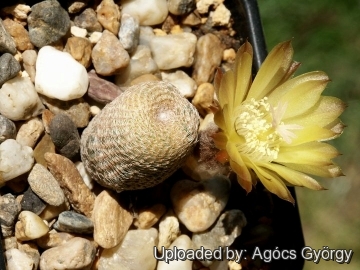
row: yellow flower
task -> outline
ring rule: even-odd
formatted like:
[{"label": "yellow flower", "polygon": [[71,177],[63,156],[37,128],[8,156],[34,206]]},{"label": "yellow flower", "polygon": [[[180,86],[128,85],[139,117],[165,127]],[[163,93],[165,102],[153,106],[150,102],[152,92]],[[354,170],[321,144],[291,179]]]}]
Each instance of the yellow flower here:
[{"label": "yellow flower", "polygon": [[220,150],[219,157],[226,157],[232,169],[236,173],[239,184],[248,192],[252,190],[252,185],[256,184],[254,173],[267,189],[281,198],[295,203],[286,185],[301,186],[316,190],[324,189],[319,183],[307,174],[325,177],[336,177],[342,175],[341,169],[331,160],[340,154],[334,147],[324,142],[336,138],[342,133],[344,126],[338,118],[345,108],[345,104],[338,98],[321,95],[330,79],[324,72],[318,71],[311,72],[295,77],[291,77],[298,67],[299,63],[292,61],[293,51],[290,40],[277,45],[269,54],[252,83],[252,61],[253,55],[252,46],[247,42],[241,46],[236,57],[235,68],[224,73],[218,71],[215,78],[215,88],[220,108],[215,114],[215,122],[221,130],[213,136],[215,144]]}]

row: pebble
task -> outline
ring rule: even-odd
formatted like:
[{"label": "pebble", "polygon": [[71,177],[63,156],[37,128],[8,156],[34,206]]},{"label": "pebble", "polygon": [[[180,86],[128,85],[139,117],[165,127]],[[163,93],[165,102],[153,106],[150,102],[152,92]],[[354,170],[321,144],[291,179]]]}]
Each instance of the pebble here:
[{"label": "pebble", "polygon": [[118,245],[124,238],[128,231],[131,224],[132,224],[133,218],[131,214],[128,210],[124,208],[114,192],[106,190],[104,190],[96,197],[95,201],[92,219],[94,223],[94,240],[102,247],[106,249],[112,248]]},{"label": "pebble", "polygon": [[151,270],[155,269],[156,265],[156,260],[153,253],[153,249],[156,244],[158,236],[158,232],[155,228],[151,228],[147,230],[129,230],[121,244],[114,247],[110,249],[106,249],[101,253],[99,262],[98,267],[99,270],[122,269],[136,269]]},{"label": "pebble", "polygon": [[16,223],[15,228],[15,237],[20,241],[26,241],[36,239],[48,233],[49,229],[48,227],[40,217],[34,213],[30,211],[22,211],[19,215],[18,220],[20,220]]},{"label": "pebble", "polygon": [[[190,33],[181,33],[179,34],[170,35],[162,36],[157,36],[153,38],[150,42],[150,46],[154,59],[158,66],[162,70],[167,70],[182,67],[189,67],[193,64],[197,38],[194,34]],[[166,54],[163,53],[166,52]]]},{"label": "pebble", "polygon": [[167,0],[158,0],[154,1],[142,0],[128,0],[122,4],[122,13],[126,13],[138,18],[140,25],[146,26],[153,25],[161,24],[166,18],[168,14]]},{"label": "pebble", "polygon": [[120,42],[121,42],[125,50],[126,50],[130,53],[132,53],[136,48],[139,42],[139,37],[140,33],[139,22],[137,18],[125,13],[123,13],[121,17],[121,24],[120,29],[118,34]]},{"label": "pebble", "polygon": [[81,176],[84,182],[89,189],[92,190],[94,186],[94,181],[93,181],[88,173],[85,168],[83,162],[78,161],[74,163]]},{"label": "pebble", "polygon": [[202,232],[209,228],[216,220],[225,206],[229,197],[230,187],[230,180],[223,176],[216,176],[214,177],[200,182],[196,182],[188,180],[181,180],[174,184],[170,194],[173,205],[174,212],[182,223],[192,232]]},{"label": "pebble", "polygon": [[229,24],[231,16],[231,12],[226,8],[224,4],[220,4],[220,5],[216,7],[216,9],[209,14],[209,18],[211,18],[211,22],[212,26],[225,26]]},{"label": "pebble", "polygon": [[221,63],[222,58],[223,50],[221,43],[218,37],[211,33],[209,33],[200,37],[196,45],[196,58],[194,62],[193,68],[193,72],[192,77],[197,83],[199,85],[206,82],[211,82],[214,76],[215,70]]},{"label": "pebble", "polygon": [[193,99],[192,98],[192,103],[197,109],[204,118],[207,114],[212,113],[212,109],[217,107],[214,101],[214,97],[215,89],[212,83],[203,83],[197,87],[196,93]]},{"label": "pebble", "polygon": [[70,31],[71,34],[75,37],[85,38],[87,35],[87,31],[86,29],[75,26],[71,26]]},{"label": "pebble", "polygon": [[215,8],[219,5],[225,1],[226,0],[197,0],[196,3],[196,7],[198,12],[202,14],[207,13],[208,13],[209,8],[210,6],[214,6]]},{"label": "pebble", "polygon": [[156,63],[152,57],[150,48],[144,45],[139,45],[131,57],[129,64],[121,73],[115,76],[115,84],[118,86],[128,86],[132,80],[140,76],[146,74],[158,72],[158,68]]},{"label": "pebble", "polygon": [[15,236],[9,236],[11,237],[7,237],[3,239],[3,248],[6,250],[13,248],[16,248],[17,250],[18,244],[18,243]]},{"label": "pebble", "polygon": [[0,164],[0,183],[3,183],[14,178],[27,172],[32,168],[34,161],[32,148],[27,146],[23,146],[13,139],[8,139],[0,144],[0,157],[1,155]]},{"label": "pebble", "polygon": [[54,116],[50,123],[49,128],[51,138],[55,146],[59,153],[66,157],[70,159],[74,157],[75,155],[79,153],[80,147],[80,137],[76,126],[69,116],[63,113],[59,113]]},{"label": "pebble", "polygon": [[88,0],[85,0],[75,1],[74,0],[67,3],[69,3],[68,10],[68,12],[71,14],[79,13],[88,3]]},{"label": "pebble", "polygon": [[143,75],[142,75],[134,79],[130,82],[130,86],[131,86],[141,83],[152,81],[161,81],[158,77],[152,74],[145,74]]},{"label": "pebble", "polygon": [[112,101],[113,100],[123,92],[123,90],[113,83],[107,80],[103,79],[98,76],[94,70],[92,70],[88,72],[89,82],[89,87],[87,93],[88,96],[99,103],[106,104]]},{"label": "pebble", "polygon": [[181,23],[184,25],[192,26],[196,26],[201,24],[201,16],[197,13],[193,12],[189,14],[182,19]]},{"label": "pebble", "polygon": [[168,6],[169,12],[175,15],[183,15],[188,13],[195,9],[195,1],[193,0],[168,0]]},{"label": "pebble", "polygon": [[94,260],[96,252],[96,248],[89,240],[82,238],[78,237],[74,237],[62,245],[48,249],[42,253],[40,260],[40,270],[63,269],[90,269],[91,265]]},{"label": "pebble", "polygon": [[36,269],[34,261],[30,258],[29,257],[26,253],[15,248],[11,248],[13,249],[6,250],[4,253],[7,264],[7,270],[31,270]]},{"label": "pebble", "polygon": [[17,50],[22,51],[33,49],[34,47],[30,40],[28,31],[25,29],[23,25],[19,23],[8,18],[3,21],[3,23],[5,28],[9,34],[10,34],[14,41],[16,46]]},{"label": "pebble", "polygon": [[35,82],[36,68],[35,70],[37,56],[37,52],[34,50],[25,50],[22,54],[23,61],[23,65],[25,70],[29,75],[32,82],[34,83]]},{"label": "pebble", "polygon": [[150,42],[155,36],[154,32],[152,27],[148,26],[140,26],[139,44],[142,45],[144,45],[150,47]]},{"label": "pebble", "polygon": [[172,210],[169,210],[164,217],[160,220],[159,227],[159,234],[158,251],[161,251],[161,247],[164,246],[165,249],[168,249],[174,240],[181,234],[179,222],[177,218],[174,214]]},{"label": "pebble", "polygon": [[62,232],[57,232],[56,230],[52,230],[47,234],[37,239],[36,238],[36,243],[39,247],[43,249],[47,249],[59,246],[64,244],[71,239],[75,237],[73,234]]},{"label": "pebble", "polygon": [[53,153],[55,153],[55,146],[51,139],[50,135],[49,135],[46,133],[45,133],[36,146],[33,152],[33,156],[36,162],[36,163],[40,164],[45,167],[47,166],[47,164],[44,157],[44,154],[48,152]]},{"label": "pebble", "polygon": [[68,39],[64,49],[64,51],[70,53],[72,57],[86,68],[90,67],[91,61],[91,57],[92,45],[90,41],[87,38],[74,36]]},{"label": "pebble", "polygon": [[35,243],[29,242],[27,243],[19,243],[18,245],[18,249],[21,251],[26,253],[29,258],[31,258],[34,263],[34,268],[32,269],[38,269],[38,267],[40,260],[40,254],[38,248]]},{"label": "pebble", "polygon": [[0,144],[6,140],[7,139],[15,139],[16,137],[16,128],[14,123],[3,115],[0,115]]},{"label": "pebble", "polygon": [[[50,123],[55,115],[54,113],[47,109],[45,109],[42,114],[42,121],[46,132],[49,133],[50,133],[50,131],[49,127]],[[46,102],[44,99],[44,103]]]},{"label": "pebble", "polygon": [[86,8],[80,15],[76,16],[75,15],[74,22],[75,26],[77,26],[85,29],[89,32],[101,32],[104,30],[103,29],[97,18],[96,12],[91,8]]},{"label": "pebble", "polygon": [[92,44],[96,44],[100,39],[102,35],[102,32],[94,32],[89,36],[89,40]]},{"label": "pebble", "polygon": [[84,183],[82,178],[72,161],[63,156],[56,154],[50,153],[46,153],[45,156],[49,169],[62,188],[66,197],[74,209],[76,211],[86,215],[87,217],[91,218],[91,214],[94,207],[95,196]]},{"label": "pebble", "polygon": [[13,15],[16,19],[22,20],[26,20],[27,19],[27,15],[31,10],[30,6],[23,4],[17,4],[15,5],[2,8],[2,10],[4,13]]},{"label": "pebble", "polygon": [[45,46],[39,50],[36,65],[36,70],[35,85],[36,91],[48,97],[66,101],[82,97],[86,93],[88,85],[88,79],[87,72],[84,66],[77,62],[69,53],[63,52],[49,46]]},{"label": "pebble", "polygon": [[114,34],[105,29],[100,39],[94,47],[91,55],[95,70],[98,74],[106,76],[112,75],[120,72],[121,68],[126,67],[129,63],[130,59],[129,55],[122,45],[118,38]]},{"label": "pebble", "polygon": [[120,19],[121,15],[119,7],[117,4],[115,4],[113,0],[102,0],[96,11],[97,13],[97,18],[100,24],[107,30],[116,35],[118,34],[120,26]]},{"label": "pebble", "polygon": [[163,81],[169,82],[175,86],[176,86],[179,91],[183,97],[188,98],[190,98],[194,96],[197,88],[196,82],[182,70],[178,70],[174,72],[162,72],[161,74]]},{"label": "pebble", "polygon": [[65,114],[70,118],[77,128],[83,128],[87,126],[89,122],[90,118],[90,107],[88,103],[82,98],[75,99],[67,101],[60,101],[56,99],[51,99],[43,96],[42,100],[44,105],[54,114]]},{"label": "pebble", "polygon": [[9,53],[13,55],[16,54],[16,46],[15,42],[12,38],[10,34],[7,32],[5,28],[2,20],[0,18],[0,53]]},{"label": "pebble", "polygon": [[30,173],[28,177],[28,182],[33,192],[37,194],[40,198],[50,205],[59,206],[65,202],[65,197],[63,192],[59,184],[53,176],[44,166],[39,164],[35,164]]},{"label": "pebble", "polygon": [[162,204],[156,204],[148,208],[140,210],[136,219],[134,223],[135,226],[140,229],[148,229],[155,225],[166,211],[166,206]]},{"label": "pebble", "polygon": [[16,200],[15,196],[9,193],[4,195],[0,196],[0,222],[2,234],[3,237],[8,237],[13,235],[13,230],[15,221],[17,217],[21,210],[21,206],[19,202]]},{"label": "pebble", "polygon": [[[162,260],[163,261],[158,261],[158,264],[156,270],[192,270],[192,267],[193,261],[187,260],[172,260],[167,263],[166,262]],[[173,250],[175,246],[179,251],[180,249],[184,250],[193,249],[193,245],[189,236],[183,234],[176,238],[169,248]]]},{"label": "pebble", "polygon": [[236,51],[232,48],[228,49],[226,49],[223,51],[223,55],[222,60],[226,62],[233,63],[235,61],[236,57]]},{"label": "pebble", "polygon": [[[36,4],[31,7],[31,13],[27,18],[30,40],[36,47],[40,48],[55,42],[59,41],[62,37],[66,35],[70,27],[70,19],[68,14],[61,6],[58,1],[43,1]],[[50,58],[52,60],[52,63],[57,63],[57,61]]]},{"label": "pebble", "polygon": [[15,77],[19,72],[21,68],[20,64],[19,63],[14,57],[14,56],[9,53],[4,53],[0,58],[0,86],[4,84],[7,81]]},{"label": "pebble", "polygon": [[28,120],[22,124],[18,130],[17,136],[16,137],[16,141],[22,145],[24,146],[28,146],[32,148],[36,145],[36,143],[44,131],[44,127],[41,120],[39,118],[35,117]]},{"label": "pebble", "polygon": [[43,210],[39,216],[44,220],[46,220],[48,221],[60,216],[58,215],[64,211],[70,210],[70,204],[66,198],[65,201],[65,202],[59,206],[57,206],[47,205],[44,210]]},{"label": "pebble", "polygon": [[21,205],[21,209],[23,210],[30,211],[38,215],[45,209],[46,205],[32,190],[30,187],[23,193],[23,196],[20,203]]},{"label": "pebble", "polygon": [[93,233],[94,227],[93,223],[90,219],[85,216],[72,211],[64,211],[59,215],[57,220],[54,224],[53,226],[56,230],[64,232],[72,233],[85,234],[89,234]]},{"label": "pebble", "polygon": [[[194,245],[194,249],[199,249],[203,247],[210,250],[214,250],[220,247],[224,248],[231,245],[238,236],[240,236],[243,227],[245,227],[247,223],[246,219],[242,211],[237,209],[224,212],[219,218],[213,227],[205,232],[197,233],[193,233],[192,237],[192,241]],[[212,262],[207,260],[201,262],[205,266],[209,266]]]}]

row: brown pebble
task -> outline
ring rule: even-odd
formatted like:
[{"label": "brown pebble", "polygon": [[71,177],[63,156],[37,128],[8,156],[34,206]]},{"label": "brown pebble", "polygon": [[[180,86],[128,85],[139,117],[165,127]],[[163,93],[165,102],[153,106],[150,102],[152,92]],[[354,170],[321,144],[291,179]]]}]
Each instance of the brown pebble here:
[{"label": "brown pebble", "polygon": [[160,79],[156,76],[152,74],[146,74],[142,75],[132,80],[130,83],[131,86],[141,83],[145,82],[154,81],[160,81]]},{"label": "brown pebble", "polygon": [[97,8],[96,13],[97,11],[97,18],[100,23],[103,27],[111,32],[115,35],[117,35],[119,31],[120,25],[120,18],[121,16],[119,6],[115,4],[113,0],[103,0]]},{"label": "brown pebble", "polygon": [[204,116],[207,114],[212,112],[212,108],[215,108],[216,106],[214,102],[214,94],[215,90],[213,84],[209,83],[204,83],[200,85],[199,85],[197,89],[196,93],[192,101],[192,103],[197,109],[202,116]]},{"label": "brown pebble", "polygon": [[36,240],[37,245],[43,249],[47,249],[59,246],[65,243],[71,239],[75,237],[74,235],[69,233],[63,232],[57,232],[54,230],[52,231],[51,231],[47,234],[37,239]]},{"label": "brown pebble", "polygon": [[50,111],[51,110],[45,109],[42,114],[42,121],[46,132],[49,133],[50,133],[49,126],[52,120],[55,115],[55,114]]},{"label": "brown pebble", "polygon": [[140,211],[136,220],[133,224],[140,229],[148,229],[155,225],[166,211],[166,209],[165,205],[161,204],[156,204],[150,207],[151,208],[144,209]]},{"label": "brown pebble", "polygon": [[86,185],[76,167],[72,161],[65,157],[57,154],[51,153],[46,153],[44,156],[47,163],[48,168],[55,178],[59,183],[63,190],[65,195],[74,209],[90,218],[93,208],[94,208],[95,196]]},{"label": "brown pebble", "polygon": [[53,153],[55,153],[55,146],[51,139],[51,138],[46,132],[43,137],[41,139],[36,146],[34,150],[33,155],[35,159],[36,163],[38,163],[46,167],[48,165],[47,164],[44,158],[44,154],[48,152]]},{"label": "brown pebble", "polygon": [[80,37],[70,37],[67,41],[67,42],[65,46],[64,51],[70,53],[74,59],[84,66],[86,68],[90,67],[91,61],[91,55],[92,47],[91,43],[88,39]]},{"label": "brown pebble", "polygon": [[3,21],[3,23],[5,28],[7,32],[11,35],[15,42],[17,50],[21,51],[30,50],[34,48],[34,47],[30,40],[28,32],[24,27],[24,26],[19,23],[8,18]]}]

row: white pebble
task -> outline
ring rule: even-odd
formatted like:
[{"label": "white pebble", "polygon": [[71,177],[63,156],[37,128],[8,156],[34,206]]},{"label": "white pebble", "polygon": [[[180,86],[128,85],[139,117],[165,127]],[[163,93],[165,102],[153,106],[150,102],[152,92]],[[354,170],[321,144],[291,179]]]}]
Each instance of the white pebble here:
[{"label": "white pebble", "polygon": [[7,181],[12,179],[24,173],[29,171],[34,163],[33,152],[32,148],[27,146],[23,146],[13,139],[8,139],[0,144],[0,184]]},{"label": "white pebble", "polygon": [[87,30],[83,28],[81,28],[77,26],[71,26],[71,27],[70,31],[72,35],[76,37],[80,37],[85,38],[87,34]]},{"label": "white pebble", "polygon": [[149,47],[150,47],[150,42],[155,36],[154,32],[152,27],[148,26],[140,26],[139,44],[141,45],[145,45]]},{"label": "white pebble", "polygon": [[96,44],[100,39],[102,35],[102,32],[94,32],[89,36],[89,40],[92,44]]},{"label": "white pebble", "polygon": [[202,14],[207,13],[210,6],[212,5],[216,7],[220,4],[224,2],[224,0],[197,0],[196,3],[197,11]]},{"label": "white pebble", "polygon": [[122,13],[126,13],[138,18],[140,25],[156,25],[161,23],[167,18],[168,12],[167,0],[151,0],[153,1],[145,0],[127,0],[122,2]]},{"label": "white pebble", "polygon": [[101,109],[97,106],[94,105],[90,107],[90,112],[92,116],[94,116],[100,113]]},{"label": "white pebble", "polygon": [[224,26],[228,24],[230,20],[231,14],[231,12],[226,8],[224,4],[220,4],[213,12],[210,12],[210,16],[212,19],[212,25],[215,26]]},{"label": "white pebble", "polygon": [[5,255],[6,260],[7,264],[7,268],[5,269],[12,270],[31,270],[35,268],[34,262],[26,253],[15,248],[11,248],[11,249],[5,251],[4,255]]},{"label": "white pebble", "polygon": [[[75,165],[81,176],[84,181],[84,182],[89,189],[93,189],[94,182],[93,181],[90,176],[85,169],[84,164],[82,162],[78,161],[75,164]],[[98,108],[97,106],[96,108]]]},{"label": "white pebble", "polygon": [[190,33],[181,33],[177,34],[163,36],[156,36],[151,40],[150,45],[151,50],[153,54],[153,57],[158,66],[162,70],[167,70],[182,67],[189,67],[193,64],[197,38],[194,34]]},{"label": "white pebble", "polygon": [[16,138],[16,141],[20,143],[21,145],[28,146],[32,148],[34,148],[35,145],[39,138],[42,134],[44,131],[44,126],[42,122],[39,118],[35,117],[26,121],[24,124],[22,124],[18,131]]},{"label": "white pebble", "polygon": [[45,109],[38,95],[35,90],[34,86],[29,77],[16,77],[3,84],[3,85],[0,89],[0,114],[14,121],[22,120],[26,120],[30,118],[38,115]]},{"label": "white pebble", "polygon": [[84,66],[77,62],[69,53],[60,51],[50,46],[44,46],[39,51],[36,64],[35,88],[38,92],[48,97],[66,101],[82,97],[86,93],[89,82],[87,72]]},{"label": "white pebble", "polygon": [[161,74],[163,82],[164,81],[169,82],[175,86],[176,86],[179,91],[180,91],[181,95],[185,97],[185,98],[189,98],[194,96],[197,88],[196,82],[189,76],[183,71],[179,70],[175,72],[170,73],[166,72],[162,72]]},{"label": "white pebble", "polygon": [[23,241],[31,240],[39,238],[45,235],[49,230],[49,228],[39,216],[34,213],[30,211],[22,211],[19,215],[18,219],[19,219],[15,226],[15,236],[18,240]]}]

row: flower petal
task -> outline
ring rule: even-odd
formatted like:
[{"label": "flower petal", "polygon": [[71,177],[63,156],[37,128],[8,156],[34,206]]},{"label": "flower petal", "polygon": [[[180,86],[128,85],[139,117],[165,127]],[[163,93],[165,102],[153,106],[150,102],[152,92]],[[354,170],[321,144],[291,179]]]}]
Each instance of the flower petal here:
[{"label": "flower petal", "polygon": [[281,163],[291,169],[299,171],[304,173],[318,176],[326,178],[333,178],[341,176],[345,175],[341,171],[340,167],[333,163],[329,165],[323,166],[318,166],[302,164],[286,163]]},{"label": "flower petal", "polygon": [[274,89],[282,82],[284,77],[286,77],[289,72],[289,70],[292,66],[293,49],[291,45],[291,41],[287,41],[279,44],[269,53],[256,76],[247,96],[245,100],[251,100],[252,97],[256,100],[260,99],[266,96],[270,92]]},{"label": "flower petal", "polygon": [[223,111],[220,110],[218,111],[214,114],[214,121],[215,123],[220,129],[225,130],[226,128],[226,127]]},{"label": "flower petal", "polygon": [[219,102],[222,108],[227,104],[231,112],[232,110],[234,101],[235,81],[235,76],[233,71],[229,69],[223,76],[220,84],[219,93],[219,97],[218,95]]},{"label": "flower petal", "polygon": [[[334,138],[337,134],[337,133],[331,130],[323,128],[316,126],[307,126],[309,127],[305,127],[302,129],[294,131],[295,135],[295,138],[293,138],[290,144],[291,145],[293,146],[314,141],[321,141],[328,140]],[[286,142],[282,145],[287,146]]]},{"label": "flower petal", "polygon": [[213,133],[212,137],[216,147],[221,150],[226,149],[227,139],[226,135],[222,132],[218,132],[214,134]]}]

